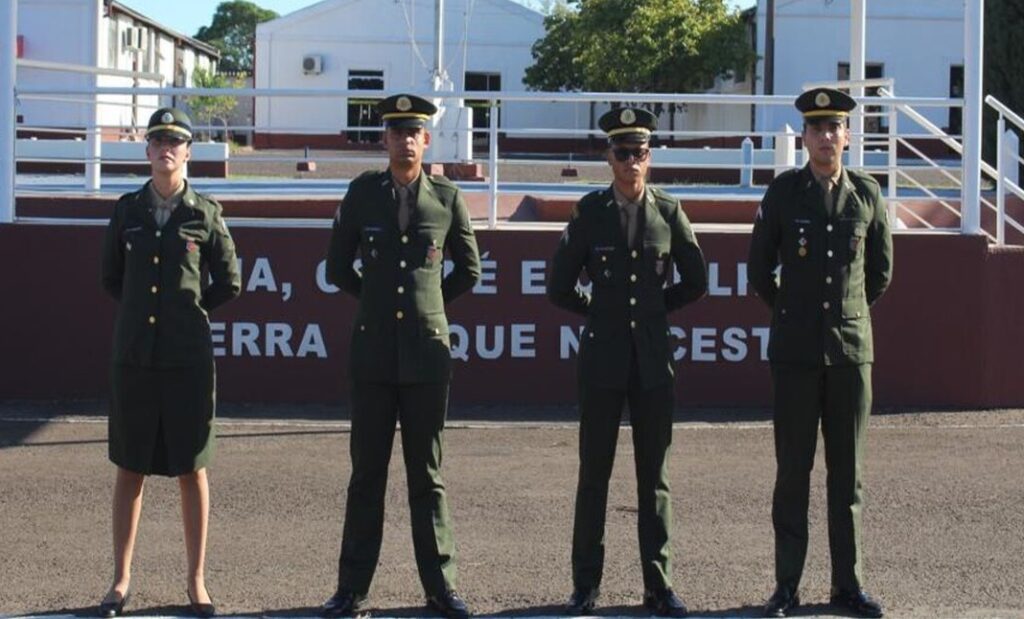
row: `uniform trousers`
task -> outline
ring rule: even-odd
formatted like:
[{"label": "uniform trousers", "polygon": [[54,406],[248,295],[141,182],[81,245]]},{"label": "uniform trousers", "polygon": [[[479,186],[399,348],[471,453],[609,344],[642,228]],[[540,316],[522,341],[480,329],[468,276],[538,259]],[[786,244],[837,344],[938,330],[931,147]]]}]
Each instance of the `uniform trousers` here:
[{"label": "uniform trousers", "polygon": [[810,476],[814,463],[819,421],[824,442],[827,480],[828,526],[833,588],[847,591],[860,589],[862,581],[861,546],[860,542],[862,499],[861,466],[864,442],[871,406],[871,364],[811,367],[782,364],[772,364],[774,390],[774,431],[777,471],[773,500],[772,516],[775,535],[775,563],[777,584],[796,590],[801,578],[808,545],[808,511]]},{"label": "uniform trousers", "polygon": [[633,442],[638,505],[638,535],[644,585],[648,590],[671,587],[671,564],[670,531],[672,519],[671,497],[667,471],[667,461],[671,443],[674,394],[672,381],[649,389],[642,388],[634,352],[628,384],[625,388],[612,388],[580,381],[580,405],[579,465],[572,548],[573,583],[576,589],[598,588],[602,577],[605,549],[604,535],[609,481],[613,466],[622,411],[628,402]]},{"label": "uniform trousers", "polygon": [[454,588],[456,575],[454,540],[443,480],[440,474],[442,459],[442,438],[448,402],[449,383],[395,384],[353,381],[351,394],[352,426],[350,441],[352,472],[347,493],[346,511],[339,562],[339,588],[359,593],[367,593],[379,559],[383,528],[386,485],[396,423],[400,421],[403,456],[406,470],[414,552],[421,583],[425,592],[433,596]]}]

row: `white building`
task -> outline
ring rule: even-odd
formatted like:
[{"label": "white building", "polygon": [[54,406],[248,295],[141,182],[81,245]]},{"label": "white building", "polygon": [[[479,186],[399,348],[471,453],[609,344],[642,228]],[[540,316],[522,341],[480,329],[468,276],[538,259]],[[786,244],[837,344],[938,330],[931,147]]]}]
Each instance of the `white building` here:
[{"label": "white building", "polygon": [[[435,57],[435,0],[326,0],[256,27],[255,79],[257,88],[344,89],[379,90],[388,94],[398,91],[431,92]],[[443,65],[454,90],[521,91],[524,71],[532,62],[530,46],[544,35],[543,15],[509,0],[449,0],[445,3]],[[355,141],[376,141],[378,133],[353,131],[344,136],[339,133],[342,127],[380,127],[372,101],[321,97],[275,97],[256,100],[257,145],[282,145],[310,143],[310,134],[323,136],[320,142],[338,145]],[[575,124],[573,105],[510,104],[501,109],[500,127],[564,127]],[[489,120],[485,108],[472,119],[476,127],[487,127]],[[467,114],[465,107],[449,113]],[[584,124],[587,119],[585,107],[581,114]]]},{"label": "white building", "polygon": [[[214,70],[220,53],[212,46],[171,30],[113,0],[18,0],[18,53],[17,84],[21,86],[76,89],[94,87],[118,87],[191,86],[195,69]],[[98,121],[107,138],[122,137],[132,132],[133,126],[144,128],[152,111],[161,106],[175,103],[171,97],[143,96],[103,96],[97,110],[88,95],[72,95],[63,97],[74,101],[55,101],[51,98],[27,96],[18,99],[19,133],[61,138],[67,135],[40,132],[38,128],[58,128],[80,130]],[[59,66],[69,70],[54,70]]]},{"label": "white building", "polygon": [[[946,98],[963,96],[964,20],[964,0],[865,0],[867,18],[865,54],[865,77],[893,78],[896,95]],[[775,28],[774,95],[799,95],[804,83],[849,79],[851,0],[775,0]],[[786,122],[799,130],[801,123],[800,115],[791,107],[762,106],[756,114],[757,130],[779,130]],[[939,126],[959,133],[960,111],[943,108],[923,108],[918,110]],[[767,0],[758,0],[758,76],[764,76],[765,41]],[[883,120],[866,118],[865,131],[886,127]],[[758,83],[758,93],[765,92],[762,78]]]}]

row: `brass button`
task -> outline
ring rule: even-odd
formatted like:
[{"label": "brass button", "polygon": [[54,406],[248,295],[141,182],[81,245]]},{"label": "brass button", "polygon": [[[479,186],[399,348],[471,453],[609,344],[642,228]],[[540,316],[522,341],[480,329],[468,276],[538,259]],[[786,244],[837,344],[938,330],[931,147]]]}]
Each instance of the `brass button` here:
[{"label": "brass button", "polygon": [[594,333],[595,332],[591,331],[589,333],[589,338],[593,338],[594,337]]},{"label": "brass button", "polygon": [[638,257],[638,253],[636,250],[632,250],[631,253],[631,257],[635,259],[636,258]]},{"label": "brass button", "polygon": [[158,287],[154,285],[154,286],[151,287],[151,293],[156,294],[158,291]]},{"label": "brass button", "polygon": [[404,315],[404,313],[402,310],[398,310],[396,313],[396,318],[400,320],[403,319]]},{"label": "brass button", "polygon": [[630,280],[631,282],[635,282],[637,281],[637,277],[636,274],[631,274],[630,276]]},{"label": "brass button", "polygon": [[827,310],[830,308],[830,304],[828,301],[824,301],[826,302],[823,302],[823,307],[826,311]]},{"label": "brass button", "polygon": [[399,264],[401,268],[405,268],[407,265],[406,261],[405,260],[401,260]]},{"label": "brass button", "polygon": [[156,317],[152,315],[150,316],[149,316],[148,320],[150,324],[155,324],[156,322]]},{"label": "brass button", "polygon": [[162,232],[161,230],[157,230],[154,235],[158,238],[160,238],[162,234]]},{"label": "brass button", "polygon": [[637,302],[637,301],[635,297],[631,297],[629,300],[629,302],[631,306],[635,306]]},{"label": "brass button", "polygon": [[601,257],[601,261],[604,262],[608,261],[607,260],[607,256],[603,255]]},{"label": "brass button", "polygon": [[409,239],[407,235],[402,235],[401,240],[401,241],[403,244],[407,244]]},{"label": "brass button", "polygon": [[375,237],[371,235],[371,236],[368,237],[368,241],[370,242],[374,242]]},{"label": "brass button", "polygon": [[829,232],[830,232],[834,229],[833,228],[832,224],[828,224],[825,229]]},{"label": "brass button", "polygon": [[153,258],[153,262],[154,264],[158,264],[160,260],[159,261],[159,256],[154,256]]},{"label": "brass button", "polygon": [[630,322],[630,326],[631,328],[635,328],[636,327],[636,323],[635,320],[631,320]]},{"label": "brass button", "polygon": [[404,292],[404,286],[399,286],[397,287],[397,291],[399,294],[403,294]]},{"label": "brass button", "polygon": [[830,257],[834,256],[833,255],[833,251],[832,250],[828,250],[827,252],[827,256]]},{"label": "brass button", "polygon": [[831,276],[826,276],[825,280],[826,284],[830,284],[832,283],[832,279]]},{"label": "brass button", "polygon": [[360,331],[364,331],[366,330],[365,325],[360,325]]}]

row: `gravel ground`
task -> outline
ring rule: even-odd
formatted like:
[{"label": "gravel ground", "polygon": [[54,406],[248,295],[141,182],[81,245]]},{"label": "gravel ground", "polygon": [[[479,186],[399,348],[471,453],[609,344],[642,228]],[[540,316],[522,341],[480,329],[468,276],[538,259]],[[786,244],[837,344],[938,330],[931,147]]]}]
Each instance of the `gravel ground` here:
[{"label": "gravel ground", "polygon": [[[889,617],[1024,617],[1024,475],[1024,410],[1003,411],[891,411],[874,416],[867,446],[865,534],[866,587],[886,604]],[[226,405],[222,407],[218,453],[211,471],[213,507],[207,580],[221,612],[251,615],[309,615],[333,590],[349,463],[346,413],[341,407]],[[555,615],[569,592],[569,545],[577,458],[575,412],[569,407],[455,407],[446,437],[445,472],[459,550],[459,589],[478,614]],[[0,403],[0,549],[0,613],[88,613],[104,593],[110,578],[109,504],[114,467],[106,460],[104,405],[96,402]],[[675,587],[700,616],[753,616],[772,588],[770,497],[774,468],[770,422],[764,410],[678,412],[670,472],[673,490]],[[148,484],[136,558],[130,609],[133,615],[181,614],[184,610],[184,559],[176,483],[155,477]],[[622,430],[608,509],[607,560],[599,615],[639,615],[640,580],[636,541],[635,491],[628,429]],[[424,613],[412,555],[400,453],[393,456],[382,557],[371,593],[374,615],[417,616]],[[802,593],[805,615],[829,614],[823,461],[819,451],[811,499],[811,546]]]}]

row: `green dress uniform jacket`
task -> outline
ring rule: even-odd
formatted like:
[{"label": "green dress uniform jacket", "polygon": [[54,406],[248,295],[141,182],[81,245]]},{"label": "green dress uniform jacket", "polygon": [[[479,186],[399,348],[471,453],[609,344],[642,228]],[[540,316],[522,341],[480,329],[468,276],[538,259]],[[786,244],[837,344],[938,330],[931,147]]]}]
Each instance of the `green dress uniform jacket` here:
[{"label": "green dress uniform jacket", "polygon": [[[764,197],[754,225],[748,265],[750,283],[757,293],[772,309],[772,325],[769,343],[769,358],[772,363],[787,363],[815,366],[871,363],[874,359],[872,332],[869,308],[888,287],[892,274],[892,243],[887,211],[878,184],[871,176],[858,171],[843,169],[833,213],[826,212],[823,191],[809,168],[784,172],[771,183]],[[778,283],[774,271],[780,264],[781,269]]]},{"label": "green dress uniform jacket", "polygon": [[[387,477],[396,423],[400,422],[408,490],[414,551],[421,584],[429,597],[455,588],[456,572],[454,536],[441,473],[443,435],[451,370],[450,342],[445,304],[473,287],[481,275],[480,259],[468,211],[458,188],[444,177],[420,175],[415,203],[410,204],[408,224],[403,231],[399,226],[397,189],[389,171],[364,173],[352,182],[335,218],[327,258],[327,279],[359,300],[350,346],[352,423],[351,452],[352,465],[339,564],[339,589],[366,594],[378,563],[381,545]],[[452,260],[452,270],[445,276],[445,250]],[[360,270],[353,268],[358,255]]]},{"label": "green dress uniform jacket", "polygon": [[[769,350],[774,390],[774,432],[777,467],[772,513],[775,541],[775,568],[777,584],[794,592],[801,581],[808,543],[809,488],[819,425],[824,439],[827,482],[828,523],[833,591],[858,591],[862,588],[861,533],[862,494],[861,463],[872,399],[871,365],[874,360],[870,307],[884,292],[892,279],[892,242],[887,210],[877,182],[867,174],[843,169],[829,209],[825,194],[809,167],[780,174],[767,189],[753,228],[748,264],[749,280],[759,296],[772,308],[772,320]],[[774,271],[781,265],[777,282]]]},{"label": "green dress uniform jacket", "polygon": [[[451,366],[449,329],[443,305],[472,288],[481,273],[479,254],[468,211],[457,187],[444,177],[421,174],[416,202],[406,231],[399,230],[396,191],[389,171],[364,173],[353,181],[334,221],[327,259],[327,277],[330,282],[359,299],[350,351],[352,380],[406,384],[448,381]],[[450,252],[453,270],[445,276],[444,251]],[[361,273],[352,267],[357,254],[361,264]]]},{"label": "green dress uniform jacket", "polygon": [[[707,283],[704,258],[686,217],[677,200],[649,185],[637,214],[637,234],[632,247],[628,244],[612,188],[587,194],[576,206],[555,254],[547,286],[548,298],[558,306],[587,317],[579,348],[580,464],[575,504],[572,550],[573,584],[580,591],[599,587],[604,561],[604,531],[609,483],[623,407],[629,405],[639,505],[637,522],[644,587],[649,590],[671,588],[671,499],[667,471],[674,407],[673,363],[667,314],[703,296]],[[575,286],[583,270],[593,285],[588,295]],[[665,287],[674,264],[680,275],[680,282]]]},{"label": "green dress uniform jacket", "polygon": [[[107,292],[119,302],[113,340],[113,391],[110,430],[110,457],[117,465],[142,473],[177,474],[204,467],[211,451],[214,390],[214,372],[211,333],[208,312],[238,295],[242,286],[233,241],[224,223],[220,204],[188,187],[162,229],[156,225],[148,185],[119,198],[103,239],[102,282]],[[212,283],[204,286],[206,272]]]},{"label": "green dress uniform jacket", "polygon": [[[645,388],[671,383],[674,375],[667,314],[703,296],[707,287],[705,263],[689,222],[678,201],[658,188],[646,186],[643,208],[638,211],[638,240],[635,247],[628,248],[612,187],[587,194],[576,205],[554,257],[547,287],[549,298],[555,305],[588,318],[579,349],[579,379],[583,383],[625,388],[629,379],[631,351],[635,347],[641,381]],[[581,271],[585,271],[593,288],[589,295],[575,287]],[[679,272],[680,281],[665,288],[673,264]]]}]

